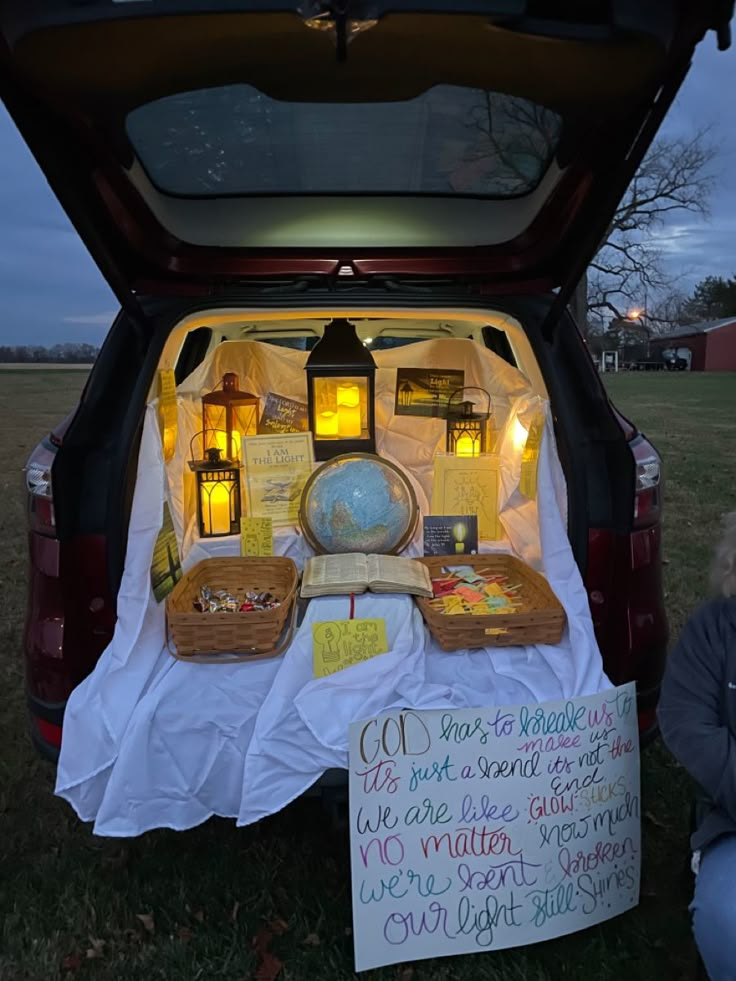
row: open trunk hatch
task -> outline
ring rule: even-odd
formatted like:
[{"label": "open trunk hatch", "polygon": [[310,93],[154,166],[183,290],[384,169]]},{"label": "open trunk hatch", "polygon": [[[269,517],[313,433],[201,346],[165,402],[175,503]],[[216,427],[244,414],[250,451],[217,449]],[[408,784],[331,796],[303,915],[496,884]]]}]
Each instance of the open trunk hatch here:
[{"label": "open trunk hatch", "polygon": [[122,302],[136,292],[203,292],[246,277],[276,275],[476,276],[500,290],[541,290],[564,285],[596,247],[614,208],[687,70],[694,48],[707,29],[716,28],[725,47],[732,4],[711,0],[541,2],[514,0],[459,2],[349,2],[337,19],[318,3],[86,2],[0,2],[0,90],[13,117],[83,239]]}]

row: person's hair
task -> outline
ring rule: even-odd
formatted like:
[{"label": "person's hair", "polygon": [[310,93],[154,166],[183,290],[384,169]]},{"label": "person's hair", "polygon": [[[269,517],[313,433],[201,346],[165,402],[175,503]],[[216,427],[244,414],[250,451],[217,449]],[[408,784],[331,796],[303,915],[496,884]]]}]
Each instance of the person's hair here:
[{"label": "person's hair", "polygon": [[725,516],[723,523],[723,534],[715,552],[711,575],[711,580],[714,591],[719,595],[730,597],[736,596],[736,510]]}]

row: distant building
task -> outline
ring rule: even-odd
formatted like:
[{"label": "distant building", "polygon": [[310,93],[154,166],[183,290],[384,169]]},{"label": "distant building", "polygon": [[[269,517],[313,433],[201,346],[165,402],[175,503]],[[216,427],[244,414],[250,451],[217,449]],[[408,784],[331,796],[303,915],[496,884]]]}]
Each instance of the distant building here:
[{"label": "distant building", "polygon": [[652,337],[650,344],[652,356],[661,358],[665,360],[678,359],[680,365],[694,371],[736,371],[736,317],[684,326],[663,335]]}]

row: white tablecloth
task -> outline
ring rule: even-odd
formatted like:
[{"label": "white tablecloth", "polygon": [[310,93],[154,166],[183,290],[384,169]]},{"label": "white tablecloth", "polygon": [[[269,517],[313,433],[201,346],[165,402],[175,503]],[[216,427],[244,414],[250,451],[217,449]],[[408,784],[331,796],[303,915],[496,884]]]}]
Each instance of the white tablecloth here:
[{"label": "white tablecloth", "polygon": [[[347,767],[348,724],[395,707],[436,708],[518,704],[589,694],[609,687],[593,631],[585,590],[569,545],[564,518],[566,495],[549,414],[539,462],[537,503],[523,499],[518,492],[518,465],[509,464],[502,474],[501,516],[506,539],[489,547],[511,550],[544,572],[567,613],[568,624],[561,644],[443,654],[431,639],[413,602],[406,596],[363,595],[356,598],[356,616],[385,617],[391,651],[324,679],[313,678],[311,655],[311,623],[318,620],[348,617],[345,596],[313,600],[288,652],[278,659],[229,665],[197,665],[172,659],[164,643],[164,605],[155,603],[150,586],[150,562],[166,495],[171,501],[171,470],[164,467],[155,408],[150,406],[144,424],[124,575],[118,598],[118,621],[113,639],[90,676],[72,693],[66,710],[56,790],[99,835],[132,836],[156,827],[189,828],[214,815],[233,817],[243,826],[280,809],[314,783],[326,769]],[[238,546],[234,538],[200,543],[195,538],[186,550],[185,566],[209,554],[235,554]],[[309,550],[296,528],[278,533],[275,548],[302,563]],[[514,411],[524,412],[524,397],[514,393]]]}]

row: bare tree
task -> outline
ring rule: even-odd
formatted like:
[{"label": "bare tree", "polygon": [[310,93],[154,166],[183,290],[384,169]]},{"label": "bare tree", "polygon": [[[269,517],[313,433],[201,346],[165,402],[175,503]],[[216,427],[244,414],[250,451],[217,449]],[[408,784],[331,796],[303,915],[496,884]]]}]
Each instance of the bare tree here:
[{"label": "bare tree", "polygon": [[[604,240],[589,267],[587,279],[587,306],[592,319],[603,322],[613,317],[622,318],[630,305],[643,305],[645,297],[661,296],[672,290],[672,280],[664,268],[662,250],[656,238],[671,217],[685,213],[706,217],[716,180],[709,168],[718,151],[709,138],[708,130],[700,130],[688,138],[660,138],[645,158],[613,217]],[[654,304],[648,320],[654,328],[658,322],[665,324],[674,316],[675,303],[670,303],[669,310],[654,318]]]}]

